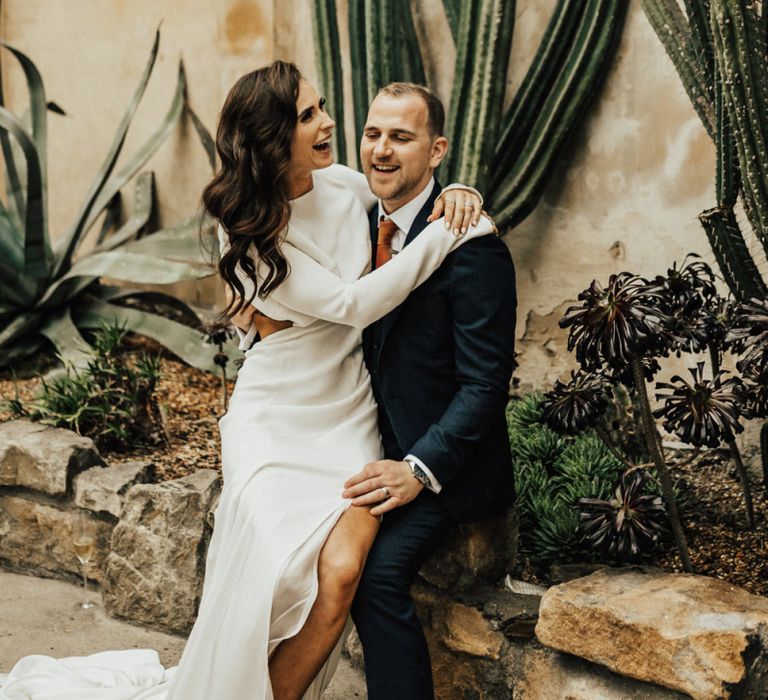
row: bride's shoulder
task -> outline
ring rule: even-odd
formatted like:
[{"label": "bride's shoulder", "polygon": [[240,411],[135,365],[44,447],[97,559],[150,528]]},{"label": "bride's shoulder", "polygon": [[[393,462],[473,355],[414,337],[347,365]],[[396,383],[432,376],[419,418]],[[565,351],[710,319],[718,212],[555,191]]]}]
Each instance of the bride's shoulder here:
[{"label": "bride's shoulder", "polygon": [[346,190],[363,203],[367,208],[376,202],[371,193],[365,176],[361,173],[353,169],[341,164],[333,164],[328,167],[316,172],[314,176],[319,176],[326,182],[335,187]]}]

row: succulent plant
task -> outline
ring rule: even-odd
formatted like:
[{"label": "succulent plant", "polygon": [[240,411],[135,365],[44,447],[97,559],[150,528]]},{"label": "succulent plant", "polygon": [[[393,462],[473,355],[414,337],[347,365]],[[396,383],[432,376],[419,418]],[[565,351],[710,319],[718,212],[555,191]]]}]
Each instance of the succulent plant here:
[{"label": "succulent plant", "polygon": [[717,447],[721,442],[733,440],[735,434],[744,431],[739,421],[744,409],[746,394],[743,382],[737,377],[724,378],[727,372],[721,370],[710,380],[703,378],[704,363],[700,362],[690,370],[693,379],[691,383],[678,375],[672,376],[672,383],[658,382],[656,399],[662,399],[664,405],[654,411],[654,416],[664,418],[664,427],[668,432],[676,434],[683,442],[697,446]]},{"label": "succulent plant", "polygon": [[766,3],[734,0],[642,0],[642,6],[650,23],[673,62],[693,106],[714,143],[716,158],[715,180],[717,204],[699,215],[721,272],[733,295],[740,300],[766,295],[768,289],[760,271],[766,259],[757,248],[748,246],[733,208],[741,195],[749,222],[764,251],[768,252],[768,152],[765,147],[765,116],[768,111],[768,62],[766,58]]},{"label": "succulent plant", "polygon": [[545,394],[541,406],[544,420],[554,430],[568,434],[575,435],[594,425],[609,406],[608,388],[603,378],[598,375],[592,375],[577,371],[572,371],[570,381],[566,383],[556,380],[553,389]]},{"label": "succulent plant", "polygon": [[[88,345],[80,331],[99,328],[103,321],[155,339],[191,365],[210,370],[214,369],[213,354],[200,333],[189,325],[200,322],[194,309],[165,291],[147,290],[146,285],[164,285],[211,276],[213,270],[200,248],[200,216],[193,216],[171,228],[154,232],[148,231],[154,205],[153,173],[140,171],[173,130],[186,109],[211,158],[212,141],[185,101],[185,72],[181,63],[170,107],[150,137],[130,157],[121,158],[127,132],[150,79],[159,49],[158,31],[145,69],[115,134],[114,140],[71,227],[55,238],[50,235],[47,208],[47,112],[51,110],[40,73],[30,58],[15,48],[2,44],[22,66],[30,96],[31,127],[4,107],[0,88],[0,141],[9,196],[0,209],[0,368],[31,355],[49,341],[63,361],[84,367],[88,356],[80,350]],[[133,180],[135,184],[134,209],[129,218],[120,226],[121,190]],[[109,286],[100,281],[105,277],[139,286]],[[170,310],[181,314],[188,323],[181,323],[167,317]],[[149,305],[165,310],[163,315],[146,310]],[[90,249],[82,245],[92,232]],[[205,230],[206,236],[213,242],[212,231]]]},{"label": "succulent plant", "polygon": [[575,350],[576,357],[584,371],[597,371],[606,365],[618,369],[624,369],[635,359],[639,358],[653,348],[659,349],[668,339],[667,318],[663,310],[664,295],[660,288],[650,284],[643,278],[626,272],[610,275],[607,286],[603,287],[598,280],[593,280],[588,289],[581,292],[577,298],[585,303],[569,307],[559,323],[561,328],[570,328],[568,339],[568,350]]},{"label": "succulent plant", "polygon": [[663,499],[659,496],[645,491],[647,476],[643,469],[631,469],[623,473],[611,499],[582,498],[578,500],[582,530],[585,538],[594,548],[603,550],[612,558],[622,561],[633,560],[653,547],[664,534],[667,515]]},{"label": "succulent plant", "polygon": [[750,366],[752,375],[761,374],[768,368],[768,298],[762,300],[754,298],[739,305],[735,312],[730,332],[726,335],[726,341],[736,353],[741,355],[738,366],[743,373]]}]

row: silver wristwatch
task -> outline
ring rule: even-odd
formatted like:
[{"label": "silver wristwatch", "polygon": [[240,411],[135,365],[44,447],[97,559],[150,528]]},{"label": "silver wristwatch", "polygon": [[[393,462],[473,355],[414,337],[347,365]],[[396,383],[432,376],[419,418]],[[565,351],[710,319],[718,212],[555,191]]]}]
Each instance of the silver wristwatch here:
[{"label": "silver wristwatch", "polygon": [[406,459],[404,460],[410,467],[412,476],[423,485],[426,489],[431,490],[432,486],[428,476],[422,468],[412,459]]}]

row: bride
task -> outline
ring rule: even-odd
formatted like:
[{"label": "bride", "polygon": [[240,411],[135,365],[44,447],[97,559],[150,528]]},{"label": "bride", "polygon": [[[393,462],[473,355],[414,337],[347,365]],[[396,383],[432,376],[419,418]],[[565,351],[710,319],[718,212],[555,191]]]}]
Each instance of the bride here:
[{"label": "bride", "polygon": [[[222,700],[319,698],[336,667],[354,593],[369,549],[377,533],[379,519],[341,496],[346,478],[382,456],[376,409],[361,349],[361,330],[396,307],[465,240],[492,232],[492,223],[479,216],[479,197],[459,187],[445,189],[431,218],[441,215],[444,199],[451,198],[458,213],[452,221],[434,221],[397,256],[371,273],[372,259],[367,212],[376,202],[363,175],[334,163],[329,145],[334,125],[319,97],[293,64],[278,61],[242,77],[231,90],[222,109],[216,140],[222,166],[202,196],[208,212],[219,221],[221,248],[219,271],[231,294],[227,311],[231,317],[255,307],[254,325],[243,340],[246,348],[259,329],[262,340],[246,351],[228,412],[221,420],[223,489],[216,513],[199,613],[178,667],[164,671],[149,650],[105,652],[89,657],[57,660],[40,656],[23,658],[0,684],[0,699],[35,698]],[[451,229],[469,228],[465,236],[455,235]],[[443,153],[435,148],[435,167]]]}]

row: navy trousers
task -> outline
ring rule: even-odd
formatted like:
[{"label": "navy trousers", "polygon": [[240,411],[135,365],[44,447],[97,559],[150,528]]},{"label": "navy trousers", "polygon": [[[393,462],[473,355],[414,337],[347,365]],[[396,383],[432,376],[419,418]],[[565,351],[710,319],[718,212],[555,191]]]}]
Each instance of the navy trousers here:
[{"label": "navy trousers", "polygon": [[422,626],[417,616],[410,589],[419,569],[454,524],[454,520],[431,492],[423,491],[413,502],[385,514],[380,530],[369,554],[352,609],[352,615],[363,647],[369,700],[433,700],[434,696],[430,658]]}]

